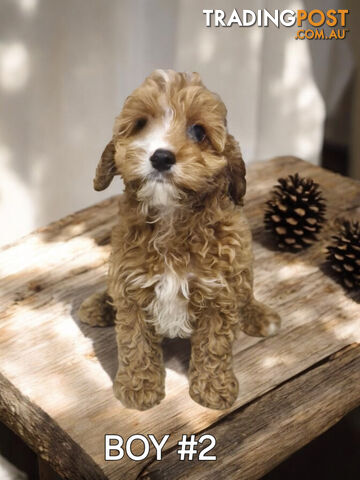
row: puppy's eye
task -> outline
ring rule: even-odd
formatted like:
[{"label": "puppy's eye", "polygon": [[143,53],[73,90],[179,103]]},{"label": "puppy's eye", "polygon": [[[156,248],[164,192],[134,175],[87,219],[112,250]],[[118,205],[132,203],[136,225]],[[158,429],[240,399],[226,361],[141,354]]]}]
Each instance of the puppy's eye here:
[{"label": "puppy's eye", "polygon": [[135,123],[134,127],[132,131],[133,134],[140,132],[146,125],[147,123],[147,119],[145,118],[139,118]]},{"label": "puppy's eye", "polygon": [[203,126],[198,124],[194,124],[196,125],[192,125],[187,129],[187,133],[190,138],[196,142],[200,143],[205,139],[206,135],[206,134],[205,130]]}]

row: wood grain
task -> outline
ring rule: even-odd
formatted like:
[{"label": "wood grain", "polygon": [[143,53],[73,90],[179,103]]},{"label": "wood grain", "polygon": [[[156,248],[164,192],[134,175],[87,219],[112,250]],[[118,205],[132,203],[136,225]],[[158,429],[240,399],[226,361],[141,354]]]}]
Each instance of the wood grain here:
[{"label": "wood grain", "polygon": [[[46,461],[51,462],[53,468],[60,472],[66,478],[77,480],[102,480],[106,478],[100,468],[58,425],[43,411],[21,394],[12,384],[0,374],[0,418],[7,426],[18,434],[33,449],[38,453],[40,457]],[[80,471],[78,467],[79,463],[83,466]]]},{"label": "wood grain", "polygon": [[216,461],[180,461],[176,450],[171,451],[159,462],[154,461],[142,473],[140,477],[145,480],[175,480],[190,479],[206,480],[213,477],[218,480],[239,479],[254,480],[258,479],[312,439],[325,431],[359,404],[360,392],[360,344],[353,344],[350,348],[346,348],[324,362],[269,392],[259,399],[227,416],[223,421],[205,432],[216,437],[216,445],[209,455],[216,455]]},{"label": "wood grain", "polygon": [[[165,346],[167,373],[165,401],[150,411],[139,412],[126,409],[112,396],[112,380],[117,366],[115,336],[112,328],[96,329],[80,324],[76,312],[82,300],[105,285],[110,232],[117,218],[117,199],[113,198],[65,218],[37,231],[0,251],[0,372],[18,394],[14,403],[21,406],[25,400],[36,409],[33,428],[27,415],[10,422],[6,412],[15,407],[1,390],[2,406],[0,419],[27,440],[31,447],[41,455],[39,444],[28,432],[51,420],[56,429],[46,433],[48,449],[46,457],[57,472],[65,476],[65,467],[56,460],[55,431],[69,439],[91,460],[88,465],[97,465],[104,479],[136,478],[148,461],[135,462],[125,458],[118,462],[104,462],[103,439],[105,433],[116,433],[126,438],[135,433],[153,434],[159,439],[166,433],[171,434],[167,447],[174,446],[182,434],[202,431],[240,407],[251,402],[344,347],[360,340],[360,307],[356,300],[345,293],[326,270],[324,247],[335,230],[338,218],[344,215],[360,218],[360,184],[291,157],[281,157],[268,162],[251,165],[248,170],[248,188],[246,211],[254,235],[255,273],[255,290],[258,298],[278,310],[283,317],[283,326],[278,336],[266,339],[251,338],[240,333],[234,348],[234,363],[240,386],[239,398],[233,408],[224,412],[213,411],[199,406],[189,398],[186,374],[189,349],[187,341],[168,341]],[[277,177],[297,172],[318,181],[328,202],[328,221],[318,243],[305,252],[294,254],[278,252],[264,230],[262,220],[265,202]],[[79,478],[90,478],[85,471],[85,462],[77,463]]]}]

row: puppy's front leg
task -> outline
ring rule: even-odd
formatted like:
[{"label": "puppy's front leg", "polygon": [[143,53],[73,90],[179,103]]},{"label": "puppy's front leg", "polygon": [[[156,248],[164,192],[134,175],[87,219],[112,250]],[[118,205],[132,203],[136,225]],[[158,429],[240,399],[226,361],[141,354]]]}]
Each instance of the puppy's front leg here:
[{"label": "puppy's front leg", "polygon": [[231,406],[237,398],[238,390],[238,382],[234,374],[232,367],[232,347],[235,335],[235,319],[228,318],[220,312],[210,311],[206,311],[199,317],[191,338],[191,344],[192,348],[189,372],[190,394],[193,400],[206,407],[216,409],[225,409]]},{"label": "puppy's front leg", "polygon": [[119,366],[113,385],[115,395],[126,407],[141,410],[146,410],[160,403],[165,394],[165,372],[161,344],[162,338],[155,333],[153,326],[145,322],[142,312],[129,309],[125,312],[117,307],[116,324],[116,332],[118,348]]}]

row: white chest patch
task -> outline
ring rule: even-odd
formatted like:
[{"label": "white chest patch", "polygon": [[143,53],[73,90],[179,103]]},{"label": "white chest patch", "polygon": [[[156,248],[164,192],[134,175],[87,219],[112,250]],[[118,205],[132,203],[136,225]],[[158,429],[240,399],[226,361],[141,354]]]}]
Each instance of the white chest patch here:
[{"label": "white chest patch", "polygon": [[188,279],[177,276],[173,271],[168,270],[163,274],[154,276],[151,282],[154,286],[155,297],[146,310],[148,315],[149,321],[155,325],[156,330],[159,334],[170,338],[179,337],[190,337],[192,330],[189,321],[188,307],[189,295]]}]

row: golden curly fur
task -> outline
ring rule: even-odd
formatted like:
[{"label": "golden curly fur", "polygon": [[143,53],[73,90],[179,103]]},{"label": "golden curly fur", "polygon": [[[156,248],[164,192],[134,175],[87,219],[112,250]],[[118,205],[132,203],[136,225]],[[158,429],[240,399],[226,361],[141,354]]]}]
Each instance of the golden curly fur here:
[{"label": "golden curly fur", "polygon": [[[113,231],[107,292],[93,295],[83,303],[79,312],[81,320],[92,325],[108,325],[115,321],[119,358],[119,367],[114,383],[114,393],[126,407],[144,410],[156,405],[163,399],[165,374],[161,344],[163,337],[191,337],[191,355],[189,371],[190,395],[197,402],[209,408],[224,409],[232,405],[238,395],[238,383],[232,369],[232,346],[238,326],[249,335],[265,336],[275,334],[281,322],[278,314],[254,299],[252,266],[251,233],[242,209],[242,202],[246,187],[244,165],[237,142],[227,131],[225,106],[219,97],[205,88],[198,75],[156,70],[126,99],[122,112],[116,119],[112,139],[106,148],[97,169],[93,187],[98,190],[106,188],[117,173],[123,178],[125,190],[120,200],[119,222]],[[152,165],[152,157],[159,148],[172,153],[176,162],[160,171]]]}]

